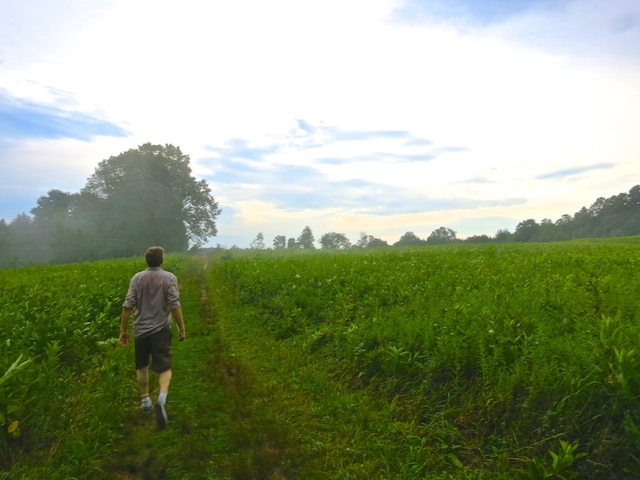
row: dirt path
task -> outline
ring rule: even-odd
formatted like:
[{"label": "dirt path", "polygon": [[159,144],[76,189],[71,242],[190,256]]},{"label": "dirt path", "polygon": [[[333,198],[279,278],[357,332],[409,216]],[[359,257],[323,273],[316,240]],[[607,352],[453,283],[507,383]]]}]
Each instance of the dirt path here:
[{"label": "dirt path", "polygon": [[[207,259],[191,259],[184,272],[178,272],[181,288],[181,299],[187,327],[187,340],[181,343],[174,342],[174,374],[167,402],[169,422],[165,430],[157,431],[153,416],[141,412],[135,400],[134,371],[130,383],[132,390],[132,404],[129,416],[124,420],[121,432],[122,438],[112,449],[111,458],[105,460],[105,470],[110,478],[131,479],[274,479],[295,478],[295,461],[288,457],[290,452],[288,436],[285,427],[273,417],[273,401],[250,365],[233,353],[220,318],[215,296],[210,295],[206,277]],[[152,400],[157,393],[156,376],[151,376]]]}]

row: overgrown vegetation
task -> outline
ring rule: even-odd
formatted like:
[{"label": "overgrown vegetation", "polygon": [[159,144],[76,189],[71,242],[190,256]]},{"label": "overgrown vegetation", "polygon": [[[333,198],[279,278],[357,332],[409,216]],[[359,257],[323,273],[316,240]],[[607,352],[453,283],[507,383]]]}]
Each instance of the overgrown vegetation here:
[{"label": "overgrown vegetation", "polygon": [[640,475],[640,375],[637,347],[640,337],[640,237],[556,244],[452,245],[423,249],[364,249],[345,251],[223,252],[207,259],[171,257],[167,267],[178,274],[187,323],[187,341],[176,345],[176,372],[169,403],[170,425],[159,433],[137,407],[131,350],[115,346],[121,302],[131,274],[144,267],[141,259],[1,271],[0,324],[4,347],[0,367],[0,478],[201,478],[224,479],[328,478],[443,479],[627,479]]},{"label": "overgrown vegetation", "polygon": [[638,238],[633,242],[616,242],[520,245],[452,246],[425,249],[283,255],[235,256],[219,263],[242,303],[252,306],[253,321],[292,351],[299,350],[330,367],[334,378],[393,412],[384,437],[366,423],[360,433],[380,447],[372,466],[362,463],[358,479],[385,467],[389,478],[415,478],[404,472],[410,463],[416,476],[436,472],[456,478],[511,478],[518,471],[527,478],[563,478],[573,471],[582,478],[631,478],[640,473],[637,450],[638,440],[640,380],[637,347],[640,336],[638,303],[640,282]]}]

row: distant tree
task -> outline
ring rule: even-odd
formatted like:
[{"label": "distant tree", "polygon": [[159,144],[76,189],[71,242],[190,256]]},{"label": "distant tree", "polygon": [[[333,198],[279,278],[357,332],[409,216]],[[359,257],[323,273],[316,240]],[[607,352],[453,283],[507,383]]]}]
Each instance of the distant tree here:
[{"label": "distant tree", "polygon": [[640,185],[636,185],[629,190],[624,207],[624,211],[626,219],[624,225],[625,235],[635,235],[640,234]]},{"label": "distant tree", "polygon": [[426,242],[418,237],[412,232],[407,232],[401,236],[397,242],[392,245],[394,246],[413,246],[424,245]]},{"label": "distant tree", "polygon": [[574,238],[575,233],[573,230],[573,219],[569,214],[565,214],[555,222],[556,238],[558,240],[570,240]]},{"label": "distant tree", "polygon": [[308,249],[315,249],[314,242],[316,242],[311,229],[309,226],[305,226],[300,235],[297,239],[296,243],[299,248]]},{"label": "distant tree", "polygon": [[37,206],[30,210],[34,217],[34,221],[39,222],[45,222],[52,221],[58,218],[68,219],[72,212],[73,207],[78,194],[73,194],[56,189],[50,189],[46,196],[40,197],[37,201]]},{"label": "distant tree", "polygon": [[0,268],[8,267],[11,266],[12,260],[12,246],[10,230],[4,219],[0,219]]},{"label": "distant tree", "polygon": [[88,259],[86,229],[90,226],[85,222],[80,222],[80,216],[74,215],[78,204],[79,194],[73,194],[56,189],[48,190],[47,195],[39,198],[36,206],[31,211],[34,217],[34,226],[47,249],[47,262],[52,263],[64,263]]},{"label": "distant tree", "polygon": [[574,238],[585,238],[593,236],[594,229],[595,223],[590,210],[585,207],[583,207],[573,215],[572,228],[574,234]]},{"label": "distant tree", "polygon": [[496,233],[496,234],[494,238],[497,243],[502,243],[509,242],[513,241],[513,234],[507,229],[499,229]]},{"label": "distant tree", "polygon": [[147,143],[101,162],[89,179],[78,200],[78,208],[87,220],[92,223],[93,241],[101,256],[126,256],[144,252],[149,245],[162,245],[169,251],[186,251],[189,243],[200,246],[217,233],[216,218],[221,212],[205,180],[198,181],[191,175],[190,160],[179,148],[171,145],[160,146]]},{"label": "distant tree", "polygon": [[388,242],[379,238],[374,237],[367,243],[367,248],[372,248],[389,247]]},{"label": "distant tree", "polygon": [[374,237],[370,235],[368,235],[364,232],[361,232],[360,235],[359,239],[356,243],[355,246],[363,248],[366,248],[370,242]]},{"label": "distant tree", "polygon": [[345,249],[350,247],[350,242],[344,233],[329,232],[321,236],[320,243],[323,249]]},{"label": "distant tree", "polygon": [[264,237],[262,233],[263,232],[259,232],[254,240],[250,243],[250,248],[256,250],[265,250]]},{"label": "distant tree", "polygon": [[513,241],[518,242],[527,242],[534,241],[540,230],[540,225],[533,219],[528,219],[519,223],[516,227],[516,229],[513,235]]},{"label": "distant tree", "polygon": [[426,241],[427,244],[431,245],[435,245],[447,243],[451,243],[456,241],[456,232],[449,228],[443,227],[439,227],[430,234]]},{"label": "distant tree", "polygon": [[549,242],[557,240],[557,234],[558,232],[554,223],[551,219],[545,218],[540,221],[538,230],[535,237],[534,236],[533,241],[542,242]]},{"label": "distant tree", "polygon": [[286,244],[287,238],[283,235],[279,235],[275,237],[273,241],[273,245],[274,249],[282,249],[286,248]]},{"label": "distant tree", "polygon": [[292,237],[287,240],[287,248],[298,248],[295,238]]},{"label": "distant tree", "polygon": [[389,244],[384,240],[375,237],[371,235],[367,235],[366,233],[362,232],[358,241],[355,246],[363,248],[370,248],[385,247]]},{"label": "distant tree", "polygon": [[12,259],[12,263],[16,265],[23,265],[47,263],[47,250],[46,245],[42,240],[32,218],[23,212],[8,224],[8,235]]},{"label": "distant tree", "polygon": [[474,235],[469,237],[464,240],[464,243],[478,244],[481,243],[490,243],[494,241],[494,239],[493,239],[487,235],[483,234],[481,235]]}]

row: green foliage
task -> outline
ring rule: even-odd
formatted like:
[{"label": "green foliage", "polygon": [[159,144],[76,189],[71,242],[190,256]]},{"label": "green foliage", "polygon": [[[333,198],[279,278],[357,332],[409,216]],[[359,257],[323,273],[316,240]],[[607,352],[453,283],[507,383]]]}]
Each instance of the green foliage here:
[{"label": "green foliage", "polygon": [[[526,455],[535,459],[559,437],[570,446],[578,442],[589,451],[590,471],[580,471],[581,478],[608,478],[606,472],[617,472],[620,478],[637,467],[633,447],[637,441],[634,427],[640,417],[637,401],[640,391],[637,346],[640,340],[639,271],[640,252],[635,243],[612,242],[585,242],[539,245],[446,245],[428,249],[360,249],[338,252],[304,252],[294,255],[233,256],[217,265],[236,293],[238,301],[252,307],[252,315],[245,317],[272,334],[277,340],[333,365],[336,377],[354,389],[392,403],[412,434],[425,437],[425,429],[441,433],[447,445],[457,445],[455,455],[463,465],[472,458],[478,468],[518,471],[513,459]],[[565,448],[546,471],[558,476],[570,458],[572,452]],[[478,450],[491,453],[478,458]]]},{"label": "green foliage", "polygon": [[130,276],[145,267],[139,259],[118,261],[0,270],[0,334],[3,354],[0,358],[0,372],[5,372],[0,381],[0,468],[9,470],[25,450],[33,452],[30,458],[37,459],[49,448],[61,449],[69,454],[70,463],[56,467],[61,471],[87,468],[98,450],[107,446],[115,439],[112,426],[103,420],[119,412],[122,395],[128,393],[118,386],[118,373],[122,366],[122,349],[116,348],[117,321]]},{"label": "green foliage", "polygon": [[[191,359],[203,368],[193,372],[193,391],[203,391],[202,377],[220,378],[236,404],[217,397],[215,410],[206,398],[184,399],[184,408],[229,416],[224,434],[210,417],[198,415],[206,429],[183,435],[199,452],[207,452],[200,442],[213,441],[220,450],[216,459],[227,459],[225,475],[268,478],[265,472],[296,478],[478,479],[539,478],[631,479],[640,473],[639,347],[640,254],[637,243],[608,241],[536,245],[444,245],[432,248],[262,251],[217,253],[209,259],[207,272],[226,306],[206,300],[206,291],[192,285],[192,298],[201,299],[203,312],[234,313],[217,327],[201,326],[201,333],[216,330],[227,337],[210,346],[206,337],[191,337],[207,357]],[[48,267],[37,267],[0,271],[0,330],[3,352],[0,358],[0,408],[4,424],[0,433],[0,469],[15,478],[40,478],[55,470],[57,478],[84,477],[104,471],[100,459],[111,444],[122,443],[117,425],[132,393],[119,385],[124,374],[131,375],[124,349],[116,347],[117,320],[130,275],[145,267],[140,259]],[[184,271],[182,257],[167,257],[166,269]],[[205,459],[193,459],[193,465],[212,465]],[[287,449],[299,456],[298,460],[287,460]],[[231,448],[223,436],[235,437]]]},{"label": "green foliage", "polygon": [[11,380],[27,367],[31,363],[32,359],[22,360],[22,354],[9,367],[0,379],[0,448],[6,446],[10,438],[19,438],[21,431],[21,424],[25,418],[29,401],[28,394],[29,390],[24,383],[21,384]]},{"label": "green foliage", "polygon": [[560,450],[557,454],[550,450],[549,453],[552,459],[551,463],[547,464],[540,458],[536,458],[531,461],[526,472],[517,475],[515,480],[536,480],[555,479],[564,480],[579,476],[578,472],[569,469],[574,462],[586,456],[586,453],[581,453],[573,454],[578,447],[578,444],[570,444],[566,441],[560,440]]}]

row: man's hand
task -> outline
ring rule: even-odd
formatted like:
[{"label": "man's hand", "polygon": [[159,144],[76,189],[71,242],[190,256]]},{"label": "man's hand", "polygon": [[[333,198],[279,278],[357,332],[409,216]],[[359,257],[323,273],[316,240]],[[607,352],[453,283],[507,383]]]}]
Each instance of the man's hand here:
[{"label": "man's hand", "polygon": [[129,334],[127,333],[129,320],[133,310],[132,308],[123,307],[121,317],[119,342],[123,347],[127,345],[129,338]]},{"label": "man's hand", "polygon": [[184,341],[186,337],[186,333],[184,329],[180,330],[179,331],[179,341]]}]

